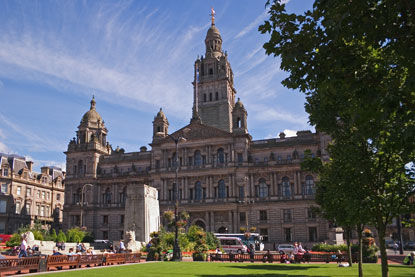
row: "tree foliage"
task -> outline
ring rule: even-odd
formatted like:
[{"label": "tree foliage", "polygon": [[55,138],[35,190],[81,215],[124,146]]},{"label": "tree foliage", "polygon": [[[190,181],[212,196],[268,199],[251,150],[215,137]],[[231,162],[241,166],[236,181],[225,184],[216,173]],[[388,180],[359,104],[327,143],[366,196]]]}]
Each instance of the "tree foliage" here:
[{"label": "tree foliage", "polygon": [[[368,217],[367,222],[376,227],[379,235],[382,261],[382,275],[387,277],[388,271],[384,237],[387,225],[395,215],[410,211],[411,207],[408,199],[414,192],[415,120],[415,2],[407,0],[370,0],[364,1],[316,0],[312,9],[301,15],[286,12],[285,5],[276,0],[270,6],[269,14],[271,18],[258,28],[263,33],[269,33],[270,40],[264,44],[267,54],[281,57],[281,68],[290,74],[283,82],[286,87],[301,90],[306,96],[306,110],[309,114],[310,123],[315,126],[318,131],[326,133],[332,137],[333,141],[329,151],[332,165],[323,166],[326,176],[340,174],[337,182],[325,190],[320,186],[320,196],[325,197],[336,192],[336,185],[341,187],[342,195],[349,200],[358,197],[352,204],[361,202]],[[346,213],[353,213],[355,209],[344,207]]]}]

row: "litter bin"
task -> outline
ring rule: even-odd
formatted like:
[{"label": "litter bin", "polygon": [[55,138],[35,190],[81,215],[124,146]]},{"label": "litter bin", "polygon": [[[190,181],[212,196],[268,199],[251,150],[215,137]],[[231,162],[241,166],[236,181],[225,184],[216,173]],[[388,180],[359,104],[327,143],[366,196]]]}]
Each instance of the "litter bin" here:
[{"label": "litter bin", "polygon": [[40,255],[39,266],[39,272],[43,272],[47,271],[47,255]]}]

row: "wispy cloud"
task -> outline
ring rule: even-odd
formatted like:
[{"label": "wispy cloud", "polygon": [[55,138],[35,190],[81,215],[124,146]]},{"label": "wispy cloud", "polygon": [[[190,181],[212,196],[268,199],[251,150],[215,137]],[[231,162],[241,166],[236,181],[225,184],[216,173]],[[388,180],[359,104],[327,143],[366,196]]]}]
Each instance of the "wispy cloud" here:
[{"label": "wispy cloud", "polygon": [[[16,134],[25,139],[21,142],[14,142],[15,145],[20,143],[24,146],[32,150],[49,151],[60,151],[65,148],[65,144],[56,142],[52,140],[47,137],[40,136],[33,132],[25,129],[16,124],[10,120],[0,113],[0,122],[9,128]],[[4,133],[3,136],[4,138]]]},{"label": "wispy cloud", "polygon": [[265,20],[268,14],[268,10],[266,10],[258,16],[249,24],[240,31],[235,37],[235,39],[241,38],[254,29],[258,27],[261,22]]},{"label": "wispy cloud", "polygon": [[292,137],[297,135],[297,131],[295,130],[285,129],[283,132],[285,133],[286,137]]},{"label": "wispy cloud", "polygon": [[294,114],[283,109],[282,108],[273,106],[273,107],[261,104],[251,104],[250,109],[252,112],[254,119],[259,122],[269,122],[278,120],[287,122],[301,126],[307,127],[308,118],[304,116],[299,116],[298,114]]},{"label": "wispy cloud", "polygon": [[11,150],[2,142],[0,142],[0,153],[10,153]]}]

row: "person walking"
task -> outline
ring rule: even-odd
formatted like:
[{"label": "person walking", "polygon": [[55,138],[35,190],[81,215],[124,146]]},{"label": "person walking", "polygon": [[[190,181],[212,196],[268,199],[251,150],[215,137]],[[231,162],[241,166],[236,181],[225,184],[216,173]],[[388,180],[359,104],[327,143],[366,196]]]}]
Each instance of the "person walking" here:
[{"label": "person walking", "polygon": [[394,243],[393,247],[395,256],[397,253],[397,251],[399,246],[396,241],[395,243],[394,241]]},{"label": "person walking", "polygon": [[27,257],[28,256],[27,253],[27,246],[26,237],[24,236],[23,235],[20,247],[19,258],[23,257]]},{"label": "person walking", "polygon": [[252,264],[254,262],[255,248],[256,247],[252,244],[250,244],[249,251],[250,249],[249,255],[250,253],[250,259]]},{"label": "person walking", "polygon": [[125,246],[123,241],[121,239],[120,242],[120,253],[124,253],[125,251]]}]

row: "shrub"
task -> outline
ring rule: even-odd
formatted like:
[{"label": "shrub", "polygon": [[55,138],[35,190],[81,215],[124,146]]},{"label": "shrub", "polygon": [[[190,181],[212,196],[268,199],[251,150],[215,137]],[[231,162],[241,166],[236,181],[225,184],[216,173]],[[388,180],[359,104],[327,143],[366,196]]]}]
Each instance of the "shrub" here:
[{"label": "shrub", "polygon": [[67,239],[65,233],[61,230],[59,230],[59,232],[57,236],[57,241],[61,242],[64,241],[62,242],[67,242]]},{"label": "shrub", "polygon": [[90,232],[86,232],[84,237],[82,241],[82,242],[93,243],[94,241],[94,237],[92,233]]},{"label": "shrub", "polygon": [[45,239],[48,240],[57,242],[58,241],[58,237],[56,233],[56,230],[55,229],[51,229],[49,235],[46,236]]},{"label": "shrub", "polygon": [[10,247],[19,246],[21,243],[21,235],[17,233],[15,233],[10,239],[10,240],[6,242],[6,246]]},{"label": "shrub", "polygon": [[319,243],[321,244],[317,244],[313,245],[312,250],[312,251],[323,252],[338,252],[338,250],[342,251],[347,251],[347,245],[341,244],[343,245],[335,245],[325,244]]},{"label": "shrub", "polygon": [[78,228],[72,228],[67,231],[67,235],[66,235],[68,243],[69,242],[75,242],[79,243],[82,242],[85,236],[85,232],[84,232]]}]

